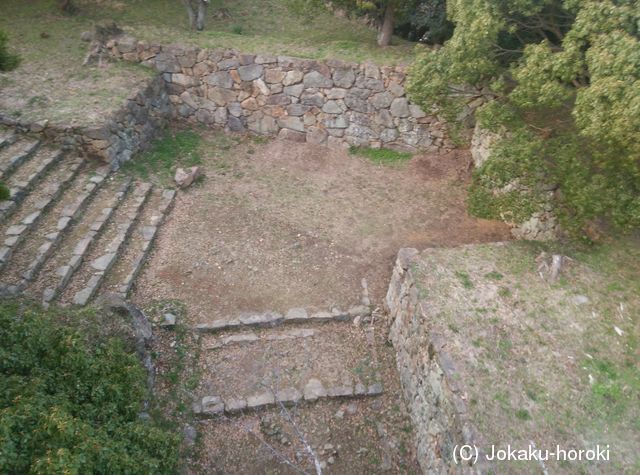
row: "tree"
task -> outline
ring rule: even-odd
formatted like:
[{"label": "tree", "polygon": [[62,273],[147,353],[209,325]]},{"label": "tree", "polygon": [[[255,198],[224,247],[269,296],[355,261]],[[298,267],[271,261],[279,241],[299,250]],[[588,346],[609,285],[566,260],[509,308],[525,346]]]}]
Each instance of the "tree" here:
[{"label": "tree", "polygon": [[[441,50],[420,53],[409,73],[408,90],[413,99],[427,109],[435,103],[451,118],[471,101],[484,104],[476,116],[482,125],[503,132],[504,139],[495,149],[494,157],[476,172],[471,198],[472,210],[477,214],[491,216],[524,214],[545,205],[545,198],[552,189],[554,205],[567,229],[584,232],[592,223],[604,221],[622,229],[640,227],[640,114],[640,3],[634,0],[522,0],[515,2],[504,0],[450,0],[447,5],[448,18],[456,24],[453,35]],[[518,190],[498,194],[494,191],[514,182],[519,183]]]},{"label": "tree", "polygon": [[190,28],[198,31],[202,31],[204,29],[206,16],[207,7],[209,3],[209,0],[182,0],[187,10],[189,21]]},{"label": "tree", "polygon": [[372,19],[376,25],[378,30],[377,41],[379,46],[390,46],[395,25],[398,19],[404,19],[407,14],[421,1],[432,1],[430,0],[336,0],[329,2],[322,0],[287,0],[289,7],[298,12],[308,15],[320,8],[339,9],[343,9],[355,16],[364,16]]}]

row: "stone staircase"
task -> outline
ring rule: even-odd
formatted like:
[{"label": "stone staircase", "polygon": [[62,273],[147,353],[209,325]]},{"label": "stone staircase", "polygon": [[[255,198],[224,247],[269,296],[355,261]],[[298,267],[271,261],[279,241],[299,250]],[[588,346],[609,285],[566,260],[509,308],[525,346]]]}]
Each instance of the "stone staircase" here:
[{"label": "stone staircase", "polygon": [[0,178],[10,189],[10,198],[0,202],[0,235],[4,236],[0,248],[0,294],[5,295],[23,294],[45,303],[87,305],[101,292],[110,291],[127,297],[146,259],[159,228],[174,199],[175,191],[158,188],[149,183],[138,182],[101,164],[58,149],[8,128],[0,128]]},{"label": "stone staircase", "polygon": [[294,308],[283,314],[274,311],[241,314],[233,318],[202,323],[194,326],[193,330],[201,335],[203,352],[200,363],[202,379],[193,408],[194,413],[203,419],[241,414],[250,411],[274,409],[279,410],[284,406],[297,406],[323,400],[368,398],[382,395],[383,387],[375,356],[371,354],[371,345],[363,335],[364,330],[360,324],[371,320],[371,308],[366,305],[356,305],[345,311],[336,309],[322,311]]}]

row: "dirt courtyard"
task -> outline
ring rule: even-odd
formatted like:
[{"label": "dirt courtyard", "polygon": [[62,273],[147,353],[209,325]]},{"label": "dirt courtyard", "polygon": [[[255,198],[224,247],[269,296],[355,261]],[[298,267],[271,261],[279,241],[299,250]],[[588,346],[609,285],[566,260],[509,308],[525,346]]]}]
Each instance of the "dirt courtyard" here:
[{"label": "dirt courtyard", "polygon": [[343,150],[276,140],[266,142],[228,137],[208,131],[203,140],[203,169],[206,176],[202,182],[179,194],[173,210],[163,228],[152,256],[141,277],[134,298],[143,304],[156,299],[175,298],[184,302],[193,323],[228,317],[243,311],[286,310],[295,306],[344,307],[358,303],[361,292],[361,279],[366,279],[373,305],[380,305],[385,294],[394,258],[400,247],[424,248],[509,239],[508,231],[504,224],[468,217],[465,204],[469,158],[465,150],[443,155],[417,155],[404,163],[378,164]]}]

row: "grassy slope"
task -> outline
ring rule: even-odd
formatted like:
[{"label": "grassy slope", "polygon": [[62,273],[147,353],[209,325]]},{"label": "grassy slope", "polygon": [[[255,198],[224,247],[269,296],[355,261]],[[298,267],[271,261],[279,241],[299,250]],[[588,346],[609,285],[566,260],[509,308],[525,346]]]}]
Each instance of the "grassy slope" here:
[{"label": "grassy slope", "polygon": [[[66,56],[81,59],[79,32],[88,29],[96,22],[112,19],[140,38],[164,43],[179,42],[211,47],[228,47],[248,52],[284,54],[313,58],[340,58],[357,61],[371,60],[386,64],[410,61],[414,43],[395,39],[395,46],[380,49],[375,43],[375,32],[361,23],[334,16],[326,12],[319,12],[310,23],[291,13],[284,2],[275,0],[214,0],[208,12],[207,28],[199,33],[188,30],[186,13],[179,0],[147,0],[101,1],[75,0],[80,7],[78,14],[72,17],[65,17],[58,14],[53,0],[34,0],[22,2],[0,0],[0,4],[3,14],[0,18],[0,28],[6,29],[13,37],[17,36],[24,46],[33,49],[28,56],[33,57],[44,52],[39,36],[41,31],[51,32],[55,43],[61,44]],[[222,7],[230,14],[230,18],[217,19],[216,14]],[[55,33],[64,33],[64,39],[59,38]]]},{"label": "grassy slope", "polygon": [[[513,243],[503,246],[483,245],[425,251],[423,261],[415,268],[420,277],[419,287],[435,331],[443,336],[460,372],[472,416],[487,444],[527,446],[532,439],[538,447],[554,449],[557,443],[566,448],[590,448],[598,444],[610,444],[612,461],[595,466],[584,463],[546,463],[551,473],[639,473],[640,461],[637,451],[640,435],[640,240],[629,238],[590,249],[563,248],[560,244]],[[543,251],[571,256],[558,282],[550,284],[538,276],[536,257]],[[541,473],[536,463],[505,462],[498,467],[499,473]]]}]

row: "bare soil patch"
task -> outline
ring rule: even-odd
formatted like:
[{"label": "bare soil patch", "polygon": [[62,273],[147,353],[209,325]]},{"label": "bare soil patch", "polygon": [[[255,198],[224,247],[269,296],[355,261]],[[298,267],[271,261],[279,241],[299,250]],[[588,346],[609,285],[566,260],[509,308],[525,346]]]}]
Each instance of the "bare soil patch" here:
[{"label": "bare soil patch", "polygon": [[242,311],[286,310],[295,306],[344,307],[358,303],[362,277],[367,279],[373,303],[380,303],[386,291],[392,263],[399,248],[409,246],[420,248],[508,239],[508,229],[500,223],[470,218],[465,211],[468,157],[464,151],[446,155],[423,155],[396,166],[377,165],[343,151],[305,144],[277,141],[257,144],[247,139],[238,144],[228,143],[230,139],[212,133],[205,140],[203,166],[207,176],[200,185],[179,194],[173,211],[164,225],[151,259],[139,282],[136,298],[142,302],[160,298],[176,298],[184,301],[194,322],[203,322],[235,315]]}]

